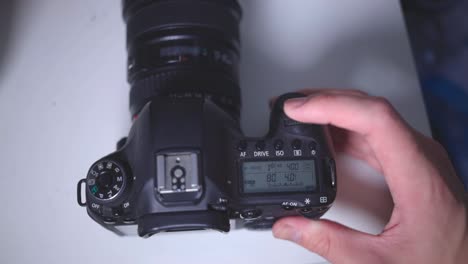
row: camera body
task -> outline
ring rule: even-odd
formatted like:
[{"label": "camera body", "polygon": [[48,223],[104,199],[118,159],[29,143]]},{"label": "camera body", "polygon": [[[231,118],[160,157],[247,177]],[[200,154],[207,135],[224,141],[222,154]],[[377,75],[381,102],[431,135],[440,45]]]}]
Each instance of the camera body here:
[{"label": "camera body", "polygon": [[309,218],[318,218],[326,212],[336,197],[336,170],[331,143],[326,126],[302,123],[298,122],[287,117],[283,110],[283,104],[288,99],[304,96],[296,93],[289,93],[281,96],[276,100],[270,115],[270,124],[268,133],[262,138],[247,138],[242,134],[234,135],[230,150],[232,161],[229,165],[232,172],[228,181],[232,183],[229,189],[231,217],[243,219],[245,227],[255,229],[270,228],[276,220],[282,217],[299,215]]},{"label": "camera body", "polygon": [[282,94],[275,102],[270,115],[270,129],[263,138],[246,138],[240,127],[240,90],[238,84],[239,38],[238,26],[242,12],[236,0],[123,0],[124,18],[127,24],[128,78],[130,85],[130,107],[133,123],[128,136],[117,143],[117,150],[92,164],[85,179],[78,181],[77,196],[79,205],[86,207],[88,215],[96,222],[119,235],[137,235],[147,237],[160,232],[212,229],[228,233],[231,220],[238,220],[244,227],[252,229],[270,228],[277,219],[287,216],[300,215],[310,218],[317,218],[324,214],[335,199],[337,184],[332,145],[327,135],[326,126],[302,123],[289,119],[282,109],[287,99],[305,96],[297,93]]},{"label": "camera body", "polygon": [[[298,94],[286,94],[277,99],[271,114],[269,131],[264,138],[249,138],[244,136],[237,121],[229,117],[223,110],[206,98],[174,98],[168,97],[156,98],[145,106],[134,123],[128,137],[119,143],[117,151],[100,159],[91,166],[86,179],[81,180],[78,186],[79,203],[87,208],[88,214],[98,223],[120,235],[136,234],[147,237],[159,232],[210,229],[228,232],[230,228],[229,219],[238,219],[244,222],[245,227],[253,229],[269,228],[279,217],[301,215],[310,218],[317,218],[327,211],[336,196],[336,173],[331,146],[324,126],[300,123],[290,119],[284,113],[282,107],[285,99],[302,96]],[[86,202],[81,201],[81,186],[85,186]]]}]

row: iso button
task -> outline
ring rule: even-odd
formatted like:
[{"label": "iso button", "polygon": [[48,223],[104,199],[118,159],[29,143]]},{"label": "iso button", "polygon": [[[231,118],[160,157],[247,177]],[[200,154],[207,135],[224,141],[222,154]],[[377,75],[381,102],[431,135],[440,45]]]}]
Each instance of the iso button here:
[{"label": "iso button", "polygon": [[277,139],[274,143],[274,146],[275,150],[283,150],[283,147],[284,145],[283,141],[278,139],[278,141]]}]

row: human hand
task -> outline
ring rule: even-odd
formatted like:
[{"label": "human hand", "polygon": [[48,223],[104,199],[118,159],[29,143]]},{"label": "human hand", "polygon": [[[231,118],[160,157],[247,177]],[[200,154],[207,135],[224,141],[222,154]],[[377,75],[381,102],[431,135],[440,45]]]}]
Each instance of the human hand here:
[{"label": "human hand", "polygon": [[380,235],[367,234],[328,220],[310,220],[299,217],[290,217],[279,220],[273,227],[273,233],[275,237],[292,241],[334,263],[468,263],[468,229],[467,198],[462,185],[453,168],[445,150],[440,144],[414,130],[405,122],[385,99],[370,96],[362,92],[353,90],[325,90],[311,92],[307,98],[290,99],[285,103],[284,110],[289,117],[301,122],[331,125],[331,135],[337,152],[344,152],[366,162],[384,175],[394,202],[394,208],[390,219]]}]

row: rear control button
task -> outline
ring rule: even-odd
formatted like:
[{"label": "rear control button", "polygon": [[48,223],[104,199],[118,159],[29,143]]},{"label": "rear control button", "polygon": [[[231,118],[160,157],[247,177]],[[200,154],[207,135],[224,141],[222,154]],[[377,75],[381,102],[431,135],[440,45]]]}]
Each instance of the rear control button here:
[{"label": "rear control button", "polygon": [[296,149],[301,149],[302,143],[299,139],[295,139],[294,141],[293,139],[292,145],[293,149],[298,150]]},{"label": "rear control button", "polygon": [[258,151],[262,151],[265,150],[266,145],[265,142],[266,141],[260,140],[262,141],[258,141],[255,146]]},{"label": "rear control button", "polygon": [[319,207],[317,210],[318,212],[323,213],[327,211],[330,207],[330,206],[326,207]]},{"label": "rear control button", "polygon": [[311,219],[316,219],[323,215],[327,210],[326,209],[324,210],[320,208],[308,207],[309,208],[304,208],[300,210],[299,211],[300,214],[305,217]]},{"label": "rear control button", "polygon": [[249,209],[242,211],[240,215],[240,218],[246,220],[254,220],[260,217],[262,213],[261,210],[257,209]]},{"label": "rear control button", "polygon": [[284,144],[282,140],[277,140],[274,142],[274,146],[275,150],[282,150],[284,146]]}]

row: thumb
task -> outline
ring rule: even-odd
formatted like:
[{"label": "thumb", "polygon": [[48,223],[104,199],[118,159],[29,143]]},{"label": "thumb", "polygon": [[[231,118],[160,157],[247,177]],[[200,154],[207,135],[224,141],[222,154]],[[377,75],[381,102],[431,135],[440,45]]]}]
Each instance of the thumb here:
[{"label": "thumb", "polygon": [[320,255],[332,263],[378,263],[377,255],[373,254],[376,238],[375,236],[351,229],[340,224],[326,220],[311,220],[300,217],[290,217],[282,219],[275,223],[273,230],[273,235],[277,238],[288,240],[298,244],[307,249]]}]

